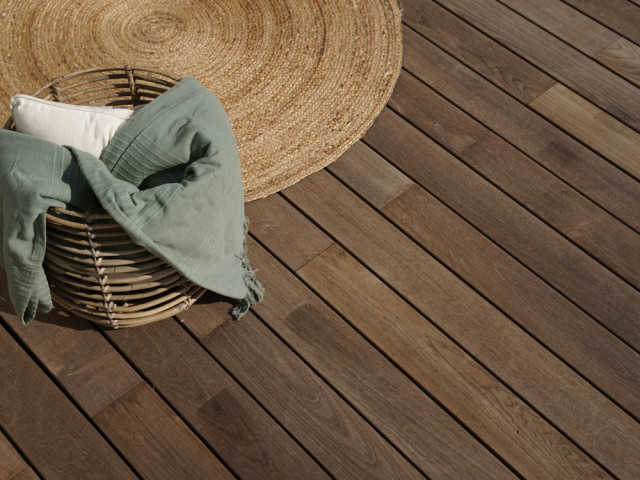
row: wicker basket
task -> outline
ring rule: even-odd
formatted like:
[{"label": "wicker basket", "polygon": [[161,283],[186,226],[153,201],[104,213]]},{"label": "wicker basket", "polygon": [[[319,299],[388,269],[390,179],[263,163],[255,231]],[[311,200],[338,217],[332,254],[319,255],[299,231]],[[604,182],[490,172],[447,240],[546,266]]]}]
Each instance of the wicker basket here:
[{"label": "wicker basket", "polygon": [[[170,317],[188,308],[205,292],[203,288],[189,281],[170,266],[133,242],[123,229],[108,215],[92,215],[53,207],[47,214],[47,244],[44,265],[54,303],[70,312],[93,322],[115,328],[141,325]],[[173,86],[179,80],[161,72],[144,68],[127,66],[116,68],[93,69],[74,73],[55,79],[33,95],[40,98],[74,104],[124,106],[129,107],[148,102]],[[11,118],[4,127],[14,129]]]}]

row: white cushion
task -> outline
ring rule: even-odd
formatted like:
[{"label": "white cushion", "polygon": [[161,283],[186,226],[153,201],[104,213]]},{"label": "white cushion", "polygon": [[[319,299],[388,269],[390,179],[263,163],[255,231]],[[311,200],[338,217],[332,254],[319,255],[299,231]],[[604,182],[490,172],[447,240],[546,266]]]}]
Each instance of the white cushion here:
[{"label": "white cushion", "polygon": [[61,145],[72,146],[90,153],[98,157],[122,124],[135,113],[132,109],[95,106],[81,106],[49,101],[26,95],[19,94],[10,97],[10,105],[12,116],[18,132],[28,134]]}]

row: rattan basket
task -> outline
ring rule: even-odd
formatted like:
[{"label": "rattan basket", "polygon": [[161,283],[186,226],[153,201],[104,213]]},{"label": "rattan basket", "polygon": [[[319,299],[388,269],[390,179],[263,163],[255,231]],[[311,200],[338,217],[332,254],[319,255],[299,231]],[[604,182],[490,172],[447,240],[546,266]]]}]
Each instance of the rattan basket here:
[{"label": "rattan basket", "polygon": [[[44,266],[54,303],[69,312],[96,323],[114,328],[137,326],[167,318],[185,310],[204,293],[205,289],[191,282],[163,261],[134,243],[124,230],[108,214],[94,215],[52,207],[47,214],[47,242]],[[129,107],[148,102],[173,86],[179,80],[153,69],[129,66],[79,71],[54,80],[32,95],[43,99],[82,105],[105,105]],[[14,129],[11,118],[4,127]]]}]

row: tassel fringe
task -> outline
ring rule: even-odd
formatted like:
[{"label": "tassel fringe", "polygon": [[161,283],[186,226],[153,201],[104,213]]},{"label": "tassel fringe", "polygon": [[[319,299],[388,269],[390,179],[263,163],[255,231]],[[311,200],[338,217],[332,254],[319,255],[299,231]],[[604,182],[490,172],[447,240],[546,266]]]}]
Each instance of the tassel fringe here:
[{"label": "tassel fringe", "polygon": [[243,277],[244,282],[248,290],[248,292],[244,299],[238,300],[231,312],[231,314],[236,321],[247,313],[251,307],[263,299],[265,290],[263,286],[257,278],[249,262],[246,236],[248,232],[249,222],[248,216],[244,219],[244,232],[245,238],[243,241],[243,253],[242,257]]}]

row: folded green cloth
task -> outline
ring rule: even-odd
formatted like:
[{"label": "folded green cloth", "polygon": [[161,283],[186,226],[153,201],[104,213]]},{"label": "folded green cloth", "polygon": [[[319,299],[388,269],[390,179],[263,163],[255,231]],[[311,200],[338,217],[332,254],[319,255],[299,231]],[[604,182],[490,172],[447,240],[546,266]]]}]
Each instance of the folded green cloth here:
[{"label": "folded green cloth", "polygon": [[193,77],[187,77],[148,104],[123,125],[98,158],[72,147],[64,147],[16,132],[0,130],[0,264],[6,271],[10,297],[16,311],[25,325],[33,319],[38,308],[46,312],[52,308],[51,296],[42,266],[46,241],[46,213],[49,207],[73,207],[90,213],[107,212],[116,220],[135,242],[165,261],[196,284],[237,301],[233,314],[237,318],[263,297],[262,287],[251,270],[246,253],[243,188],[237,146],[225,112],[220,102]]}]

